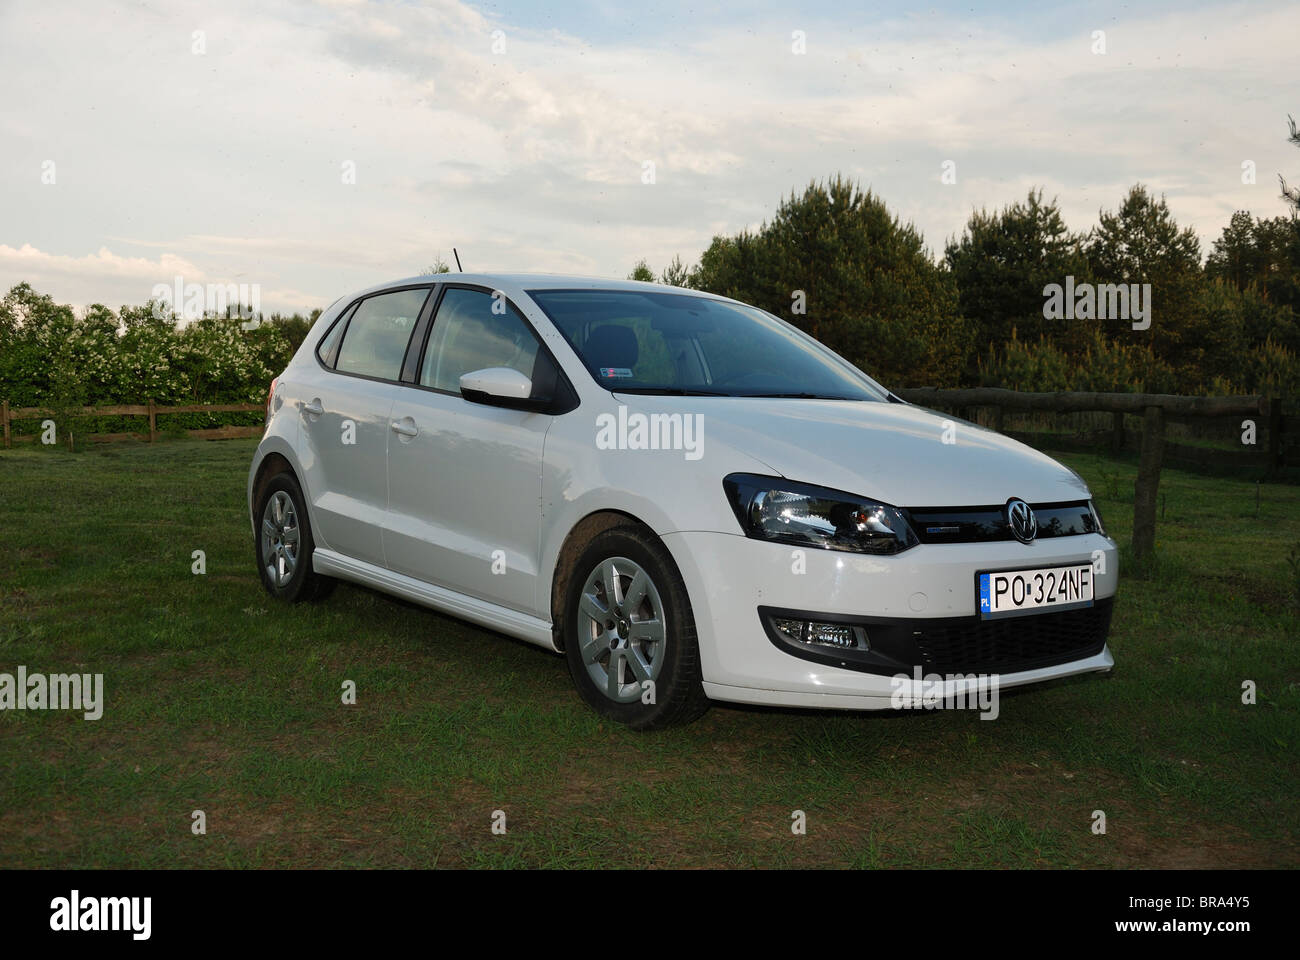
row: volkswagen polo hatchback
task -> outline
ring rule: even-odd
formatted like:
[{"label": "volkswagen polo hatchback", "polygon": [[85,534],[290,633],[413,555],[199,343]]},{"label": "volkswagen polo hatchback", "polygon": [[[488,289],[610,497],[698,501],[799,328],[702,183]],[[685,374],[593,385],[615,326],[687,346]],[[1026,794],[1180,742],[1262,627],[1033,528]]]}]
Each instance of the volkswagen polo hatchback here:
[{"label": "volkswagen polo hatchback", "polygon": [[1113,667],[1106,640],[1117,581],[1114,542],[1106,536],[1086,485],[1075,472],[1008,437],[908,404],[798,329],[759,309],[723,297],[653,284],[551,276],[460,274],[418,277],[374,287],[337,302],[323,313],[268,395],[265,432],[250,469],[247,490],[261,578],[270,594],[287,602],[322,597],[338,579],[359,583],[563,654],[580,696],[600,713],[641,729],[689,721],[714,701],[847,709],[894,708],[939,681],[949,693],[979,678],[1007,687]]}]

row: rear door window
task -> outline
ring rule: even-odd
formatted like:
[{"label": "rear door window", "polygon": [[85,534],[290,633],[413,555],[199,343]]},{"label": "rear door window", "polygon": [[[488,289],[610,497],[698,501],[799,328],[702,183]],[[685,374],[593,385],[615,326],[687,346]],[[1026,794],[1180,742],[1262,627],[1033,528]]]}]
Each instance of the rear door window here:
[{"label": "rear door window", "polygon": [[376,295],[363,300],[356,309],[345,330],[335,369],[342,372],[395,381],[400,379],[403,358],[423,305],[429,293],[428,289],[411,289]]}]

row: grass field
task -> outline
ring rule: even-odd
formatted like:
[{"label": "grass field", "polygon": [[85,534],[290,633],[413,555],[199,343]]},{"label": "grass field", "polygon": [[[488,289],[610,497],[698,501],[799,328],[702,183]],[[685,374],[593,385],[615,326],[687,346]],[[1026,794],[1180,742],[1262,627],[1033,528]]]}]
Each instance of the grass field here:
[{"label": "grass field", "polygon": [[[573,692],[562,658],[369,591],[343,584],[324,604],[288,608],[269,601],[255,574],[243,489],[253,441],[176,441],[156,445],[116,444],[78,453],[38,448],[0,452],[0,671],[104,673],[107,703],[98,722],[60,711],[0,712],[0,867],[409,867],[443,866],[614,867],[1251,867],[1300,865],[1300,652],[1289,552],[1300,540],[1300,488],[1270,485],[1250,483],[1166,471],[1156,570],[1122,580],[1111,640],[1117,671],[1005,695],[994,723],[965,711],[847,714],[716,707],[693,727],[640,735],[598,720]],[[1066,456],[1093,486],[1112,534],[1127,543],[1135,467],[1095,456]],[[806,811],[807,835],[791,834],[793,810]],[[343,681],[356,681],[358,704],[341,703]],[[206,551],[206,575],[190,572],[194,550]],[[1241,703],[1244,680],[1257,683],[1258,703]],[[206,813],[207,835],[190,832],[195,809]],[[491,832],[493,810],[506,812],[506,835]],[[1092,833],[1094,810],[1107,814],[1106,835]]]}]

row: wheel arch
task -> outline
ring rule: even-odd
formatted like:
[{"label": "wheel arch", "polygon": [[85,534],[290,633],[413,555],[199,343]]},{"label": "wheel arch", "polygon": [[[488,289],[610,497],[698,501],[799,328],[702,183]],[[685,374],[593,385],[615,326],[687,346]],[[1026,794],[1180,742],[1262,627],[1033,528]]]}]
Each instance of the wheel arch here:
[{"label": "wheel arch", "polygon": [[247,488],[248,509],[251,528],[256,535],[259,520],[256,516],[257,506],[272,479],[282,473],[289,473],[302,491],[304,502],[303,506],[310,520],[310,495],[304,483],[304,474],[295,461],[292,448],[278,438],[267,438],[254,461],[254,466],[250,470]]},{"label": "wheel arch", "polygon": [[264,492],[266,487],[274,477],[284,472],[290,473],[301,489],[301,481],[293,465],[287,457],[277,451],[271,451],[266,454],[258,465],[251,487],[250,498],[250,511],[254,511]]},{"label": "wheel arch", "polygon": [[578,559],[591,541],[604,532],[619,527],[634,527],[663,544],[662,538],[646,523],[631,513],[621,510],[604,508],[585,515],[570,529],[561,546],[553,569],[550,596],[550,606],[553,644],[558,651],[564,651],[564,639],[563,634],[565,596]]}]

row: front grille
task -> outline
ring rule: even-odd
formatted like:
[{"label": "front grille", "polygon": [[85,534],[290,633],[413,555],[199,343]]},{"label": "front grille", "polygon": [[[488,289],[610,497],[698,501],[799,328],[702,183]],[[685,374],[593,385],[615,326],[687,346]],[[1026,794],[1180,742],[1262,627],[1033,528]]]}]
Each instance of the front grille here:
[{"label": "front grille", "polygon": [[942,674],[965,673],[1011,673],[1069,662],[1097,654],[1104,646],[1112,613],[1113,599],[1098,600],[1092,607],[1066,611],[987,620],[968,618],[913,622],[918,626],[912,632],[912,638],[925,670]]},{"label": "front grille", "polygon": [[[1006,518],[1006,505],[959,507],[909,507],[903,511],[920,542],[930,544],[984,542],[1012,540],[1013,536]],[[1038,503],[1030,505],[1036,517],[1038,530],[1035,538],[1046,539],[1100,532],[1100,526],[1088,500],[1057,503]]]}]

